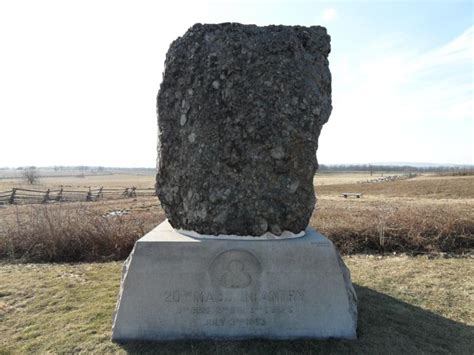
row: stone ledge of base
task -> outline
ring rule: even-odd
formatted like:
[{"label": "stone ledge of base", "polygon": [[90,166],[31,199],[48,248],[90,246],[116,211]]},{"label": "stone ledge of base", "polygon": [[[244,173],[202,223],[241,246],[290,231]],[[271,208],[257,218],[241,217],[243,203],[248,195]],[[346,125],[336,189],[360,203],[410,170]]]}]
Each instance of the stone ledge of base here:
[{"label": "stone ledge of base", "polygon": [[272,233],[268,232],[260,236],[254,236],[246,235],[248,236],[236,235],[227,235],[223,234],[215,235],[207,235],[198,233],[198,232],[179,229],[176,229],[177,232],[196,239],[201,239],[224,240],[260,240],[281,240],[298,238],[303,237],[306,233],[306,231],[302,231],[296,234],[288,231],[283,231],[281,235],[279,236]]},{"label": "stone ledge of base", "polygon": [[195,232],[179,230],[174,229],[167,220],[167,219],[137,241],[138,242],[203,242],[226,241],[265,242],[290,242],[295,243],[300,241],[303,242],[308,242],[310,238],[312,244],[325,245],[329,246],[333,243],[314,229],[308,226],[306,230],[296,234],[289,232],[282,237],[274,236],[277,238],[272,238],[269,234],[265,237],[245,236],[224,235],[218,236],[211,236],[201,235]]},{"label": "stone ledge of base", "polygon": [[259,335],[261,336],[249,335],[236,336],[231,335],[225,336],[207,335],[182,335],[162,337],[144,337],[139,339],[130,337],[117,337],[111,336],[111,341],[115,343],[124,345],[128,343],[139,342],[162,343],[170,343],[182,341],[203,341],[226,342],[232,341],[233,342],[258,341],[282,341],[315,340],[333,340],[337,341],[344,340],[357,340],[357,332],[356,330],[349,332],[344,332],[343,334],[326,336],[322,335],[317,336],[313,334],[301,335]]}]

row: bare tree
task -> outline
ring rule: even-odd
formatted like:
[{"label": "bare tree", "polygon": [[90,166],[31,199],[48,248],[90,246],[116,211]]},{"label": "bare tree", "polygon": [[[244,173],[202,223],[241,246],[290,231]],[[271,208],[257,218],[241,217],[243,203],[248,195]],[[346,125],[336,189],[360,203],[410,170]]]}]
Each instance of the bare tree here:
[{"label": "bare tree", "polygon": [[38,182],[39,180],[39,174],[35,166],[30,166],[32,167],[25,168],[22,173],[22,176],[25,181],[29,184],[34,184]]}]

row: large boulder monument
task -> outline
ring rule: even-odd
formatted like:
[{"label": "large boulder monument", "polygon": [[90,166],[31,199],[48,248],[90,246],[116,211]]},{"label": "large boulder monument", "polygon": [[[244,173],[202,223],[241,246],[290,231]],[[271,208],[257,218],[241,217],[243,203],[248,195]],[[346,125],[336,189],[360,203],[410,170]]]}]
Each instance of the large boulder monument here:
[{"label": "large boulder monument", "polygon": [[225,23],[221,24],[196,24],[171,44],[166,57],[164,74],[157,100],[159,134],[156,191],[168,219],[138,241],[124,265],[120,292],[114,317],[112,338],[117,341],[223,338],[236,339],[259,337],[275,339],[304,338],[356,338],[357,298],[351,283],[350,274],[332,243],[308,225],[316,200],[312,181],[318,165],[316,155],[319,135],[331,112],[331,77],[328,60],[330,40],[325,28],[318,26],[260,26]]},{"label": "large boulder monument", "polygon": [[259,236],[268,231],[278,235],[285,230],[298,234],[306,228],[315,204],[313,180],[317,167],[316,152],[319,134],[331,111],[331,77],[327,59],[330,49],[330,39],[323,27],[299,27],[277,26],[261,27],[236,24],[196,25],[172,44],[167,54],[165,72],[158,98],[159,149],[157,183],[157,193],[173,228],[195,231],[202,234],[230,234]]}]

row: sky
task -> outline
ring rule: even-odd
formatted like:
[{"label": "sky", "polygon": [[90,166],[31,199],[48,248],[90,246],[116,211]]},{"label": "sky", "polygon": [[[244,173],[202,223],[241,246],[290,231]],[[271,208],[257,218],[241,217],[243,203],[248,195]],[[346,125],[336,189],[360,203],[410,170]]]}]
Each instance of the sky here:
[{"label": "sky", "polygon": [[156,98],[164,67],[164,59],[170,43],[195,23],[239,22],[247,24],[320,25],[326,27],[331,37],[330,69],[332,73],[333,111],[319,138],[318,161],[323,164],[365,164],[385,162],[474,164],[474,6],[472,1],[201,1],[122,1],[118,0],[40,1],[0,1],[0,167],[72,165],[135,167],[155,167],[157,134]]}]

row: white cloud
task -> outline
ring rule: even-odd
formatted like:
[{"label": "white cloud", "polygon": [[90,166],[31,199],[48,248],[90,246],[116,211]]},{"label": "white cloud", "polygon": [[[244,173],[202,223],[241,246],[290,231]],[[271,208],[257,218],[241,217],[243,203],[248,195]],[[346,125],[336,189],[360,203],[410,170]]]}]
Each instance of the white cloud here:
[{"label": "white cloud", "polygon": [[347,162],[402,161],[418,161],[474,164],[474,124],[473,91],[474,76],[472,64],[474,60],[473,49],[474,26],[444,45],[422,52],[412,48],[402,47],[387,48],[383,51],[367,49],[362,59],[344,56],[331,67],[333,74],[333,113],[321,136],[319,159],[321,163]]},{"label": "white cloud", "polygon": [[323,10],[322,15],[322,20],[325,22],[330,22],[336,19],[337,15],[337,11],[333,8],[327,8]]}]

